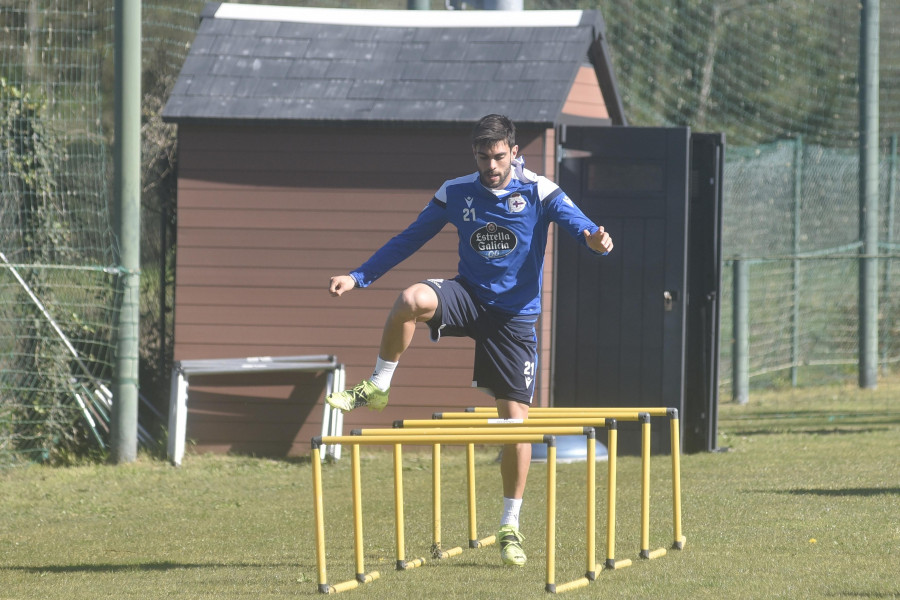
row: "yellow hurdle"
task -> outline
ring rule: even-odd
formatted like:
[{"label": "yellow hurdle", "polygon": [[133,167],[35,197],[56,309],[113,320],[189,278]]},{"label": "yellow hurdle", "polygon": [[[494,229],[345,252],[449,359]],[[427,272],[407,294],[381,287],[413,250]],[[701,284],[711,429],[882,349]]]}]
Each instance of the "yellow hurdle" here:
[{"label": "yellow hurdle", "polygon": [[[605,427],[608,421],[604,418],[576,419],[554,419],[550,428],[546,419],[524,419],[526,420],[485,418],[477,419],[454,419],[433,420],[399,420],[394,422],[394,430],[380,429],[368,429],[352,430],[351,435],[386,435],[398,431],[421,433],[443,428],[457,430],[479,431],[484,427],[503,427],[503,431],[513,431],[517,429],[538,428],[544,433],[558,435],[585,435],[584,427]],[[469,528],[469,548],[478,548],[495,543],[495,536],[491,535],[481,540],[477,539],[476,506],[474,470],[474,444],[467,444],[467,465]],[[594,532],[592,528],[588,535],[588,548],[589,558],[586,576],[593,580],[595,555]],[[589,450],[594,457],[593,461],[588,461],[588,481],[596,481],[596,443],[595,439],[587,443]],[[434,531],[435,547],[439,548],[440,526],[439,522],[440,506],[436,502],[433,511],[435,516]],[[590,523],[595,523],[595,489],[589,489],[589,499]],[[435,552],[435,558],[446,558],[443,554],[439,555]],[[459,554],[454,547],[452,556]]]},{"label": "yellow hurdle", "polygon": [[[537,430],[547,434],[562,435],[588,435],[587,488],[586,557],[586,568],[585,577],[554,587],[558,593],[586,585],[596,578],[597,565],[596,560],[596,440],[593,434],[593,427],[616,428],[616,419],[594,418],[582,419],[527,419],[523,420],[506,419],[415,420],[395,421],[394,430],[380,429],[361,429],[352,431],[351,435],[388,436],[401,432],[416,436],[425,434],[454,432],[466,436],[475,435],[489,427],[507,434]],[[467,445],[467,464],[469,468],[469,527],[470,547],[474,548],[494,542],[495,535],[475,543],[477,528],[475,522],[474,461],[471,457],[474,450],[474,443]],[[440,539],[439,524],[440,506],[435,503],[435,540]],[[615,539],[610,538],[607,548],[608,556],[614,556]],[[610,488],[615,495],[615,473],[610,472]],[[611,430],[609,434],[613,453],[616,453],[614,434]],[[615,460],[609,467],[615,470]],[[436,466],[440,461],[433,461]]]},{"label": "yellow hurdle", "polygon": [[[323,436],[312,439],[313,486],[315,521],[315,541],[318,579],[318,591],[322,593],[335,593],[349,590],[378,579],[380,574],[373,572],[368,574],[364,573],[362,540],[361,494],[359,494],[359,445],[394,445],[395,495],[395,513],[397,540],[397,570],[404,570],[425,564],[425,558],[405,561],[403,517],[402,460],[401,445],[406,443],[414,445],[471,444],[544,443],[548,445],[548,471],[547,510],[548,538],[555,538],[556,494],[555,486],[556,472],[555,436],[541,433],[533,429],[518,432],[484,428],[473,434],[461,429],[446,431],[430,430],[428,434],[413,433],[409,434],[379,435]],[[355,579],[331,585],[327,579],[321,460],[321,446],[334,444],[351,445],[354,488],[353,492],[355,565],[357,573]],[[555,591],[555,549],[550,549],[548,558],[546,590]],[[593,437],[594,429],[581,427],[580,432],[590,431],[589,437]]]},{"label": "yellow hurdle", "polygon": [[[484,424],[476,421],[451,424],[458,427],[452,427],[453,434],[464,435],[476,435],[484,432],[484,426],[502,427],[497,432],[512,435],[525,432],[534,432],[536,427],[540,427],[543,434],[556,435],[586,435],[584,422],[578,425],[559,426],[547,427],[546,421],[527,424],[517,427],[520,423],[512,421],[502,425],[496,420],[488,424],[486,418]],[[491,535],[481,539],[477,538],[475,481],[474,472],[474,443],[468,443],[467,448],[467,479],[468,483],[469,535],[468,546],[473,549],[490,545],[496,542],[496,537]],[[433,466],[433,536],[432,557],[440,559],[456,556],[462,553],[462,548],[455,547],[445,551],[441,548],[440,523],[440,466]],[[442,422],[431,420],[415,421],[423,426],[418,428],[405,428],[399,429],[373,428],[352,430],[350,435],[375,436],[391,436],[400,433],[405,434],[430,435]],[[440,465],[440,445],[433,445],[433,465]],[[601,419],[590,425],[603,426],[605,421]]]},{"label": "yellow hurdle", "polygon": [[[549,417],[537,417],[525,419],[506,419],[483,417],[477,418],[410,419],[394,421],[394,429],[353,430],[362,432],[375,431],[395,431],[399,429],[406,430],[421,428],[483,428],[488,426],[508,428],[519,427],[548,427]],[[605,427],[605,418],[587,416],[577,417],[552,418],[553,427]],[[639,420],[636,416],[634,420]]]},{"label": "yellow hurdle", "polygon": [[[666,555],[666,550],[662,548],[650,551],[649,546],[649,521],[643,518],[644,513],[649,516],[649,449],[650,431],[649,424],[644,422],[640,414],[644,413],[652,417],[668,417],[670,422],[671,442],[673,502],[673,549],[682,550],[687,542],[682,532],[681,504],[680,441],[680,430],[678,410],[674,408],[662,407],[529,407],[529,419],[562,419],[568,424],[579,423],[590,426],[590,419],[607,417],[623,421],[642,421],[642,479],[645,483],[642,492],[642,527],[640,557],[648,559],[653,559]],[[432,414],[435,420],[455,420],[470,419],[474,422],[489,418],[497,418],[497,410],[494,406],[468,407],[464,412],[440,412]]]},{"label": "yellow hurdle", "polygon": [[[503,419],[490,417],[490,411],[483,410],[472,413],[442,413],[444,418],[427,420],[399,420],[394,422],[394,427],[407,431],[421,431],[431,428],[470,428],[475,426],[538,427],[549,433],[564,434],[548,428],[550,422],[554,426],[578,426],[605,427],[606,418],[588,415],[577,417],[557,417],[547,411],[526,419]],[[634,413],[634,408],[616,412],[625,418],[617,420],[640,421],[642,425],[642,479],[640,544],[639,557],[647,559],[654,559],[666,555],[666,548],[660,548],[651,551],[649,547],[650,529],[649,511],[650,501],[650,444],[651,438],[650,415],[646,413]],[[458,414],[485,415],[477,418],[447,418],[447,415],[460,415]]]},{"label": "yellow hurdle", "polygon": [[[496,418],[496,408],[480,407],[461,412],[435,414],[433,420],[410,420],[394,422],[394,428],[354,430],[350,436],[326,436],[314,438],[312,460],[318,588],[323,594],[349,590],[378,579],[379,572],[364,573],[362,510],[360,483],[359,445],[393,445],[395,487],[394,491],[397,553],[397,570],[405,570],[426,564],[425,557],[409,561],[405,560],[402,466],[402,444],[431,446],[433,450],[433,558],[445,558],[462,553],[462,548],[441,549],[440,488],[441,445],[445,444],[466,445],[469,515],[469,548],[475,548],[494,543],[495,535],[478,541],[475,505],[474,444],[547,443],[548,447],[547,496],[547,565],[546,592],[560,593],[587,585],[596,578],[596,571],[602,568],[619,569],[633,564],[630,559],[615,560],[616,513],[617,421],[640,421],[642,434],[642,476],[640,557],[650,559],[665,555],[666,549],[649,550],[650,418],[664,416],[670,419],[672,447],[673,523],[674,538],[673,549],[683,549],[686,541],[681,529],[680,448],[678,410],[660,407],[622,408],[580,408],[576,409],[531,407],[528,420],[508,420]],[[584,577],[559,585],[555,583],[556,435],[586,435],[588,439],[587,472],[588,483],[586,572]],[[328,585],[325,557],[324,513],[320,445],[350,444],[353,485],[355,580]],[[608,437],[607,559],[604,565],[596,563],[596,443],[593,427],[607,427]]]},{"label": "yellow hurdle", "polygon": [[[433,474],[432,497],[433,515],[433,541],[431,551],[432,558],[445,559],[462,554],[462,547],[456,547],[446,550],[442,550],[441,521],[440,444],[433,444],[432,454]],[[492,535],[482,539],[477,539],[474,463],[474,444],[467,444],[467,461],[469,492],[468,498],[469,518],[469,548],[479,548],[495,543],[496,537]],[[556,423],[549,427],[545,421],[541,423],[534,423],[530,426],[512,426],[519,423],[513,422],[508,426],[502,426],[497,432],[507,435],[515,435],[521,433],[533,433],[536,427],[540,427],[540,433],[547,435],[588,435],[588,428],[583,425],[561,426]],[[379,428],[372,428],[352,430],[351,435],[360,436],[396,436],[399,432],[403,435],[428,435],[434,432],[440,421],[422,420],[422,424],[431,427],[393,429]],[[458,424],[466,427],[452,427],[452,433],[459,435],[477,435],[484,432],[484,427],[471,427],[477,423],[463,422]],[[605,420],[600,420],[599,426],[604,426]],[[495,421],[491,426],[499,425]]]},{"label": "yellow hurdle", "polygon": [[[425,426],[421,427],[385,428],[374,428],[351,430],[351,436],[394,437],[398,436],[411,437],[427,437],[439,430],[439,435],[476,436],[484,435],[485,430],[495,430],[497,436],[504,436],[534,433],[539,429],[544,435],[588,435],[586,430],[592,428],[583,424],[575,425],[561,426],[547,420],[527,423],[512,422],[507,425],[492,424],[488,426],[450,426],[445,428],[440,426],[441,421],[426,421],[426,423],[438,423],[432,427]],[[406,444],[414,445],[413,441]]]},{"label": "yellow hurdle", "polygon": [[[535,415],[545,413],[552,414],[569,412],[582,415],[600,413],[607,413],[611,414],[616,413],[638,413],[643,412],[648,414],[652,417],[659,417],[668,416],[668,411],[673,409],[666,407],[535,407],[529,407],[529,415]],[[487,413],[496,412],[496,408],[489,406],[479,406],[477,407],[470,407],[465,410],[466,414],[479,413]],[[457,413],[435,413],[435,415],[441,414],[445,415]]]}]

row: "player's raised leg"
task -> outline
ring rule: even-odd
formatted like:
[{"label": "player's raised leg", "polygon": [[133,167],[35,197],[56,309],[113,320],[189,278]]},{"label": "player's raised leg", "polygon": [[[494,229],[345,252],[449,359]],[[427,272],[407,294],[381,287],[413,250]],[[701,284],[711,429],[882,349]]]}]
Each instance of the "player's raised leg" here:
[{"label": "player's raised leg", "polygon": [[373,410],[381,410],[387,405],[391,379],[400,357],[412,341],[417,322],[427,321],[433,317],[438,305],[438,299],[434,290],[426,284],[418,283],[405,289],[398,297],[388,316],[384,327],[378,356],[372,377],[347,390],[326,396],[326,402],[333,407],[346,412],[355,408],[366,406]]}]

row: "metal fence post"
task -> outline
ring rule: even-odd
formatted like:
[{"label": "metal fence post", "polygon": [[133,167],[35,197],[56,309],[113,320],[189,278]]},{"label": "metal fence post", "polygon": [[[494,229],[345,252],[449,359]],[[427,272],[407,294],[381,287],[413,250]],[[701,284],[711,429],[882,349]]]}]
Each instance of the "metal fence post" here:
[{"label": "metal fence post", "polygon": [[[884,298],[891,298],[892,274],[895,250],[894,238],[896,195],[897,187],[896,183],[898,171],[898,134],[893,134],[890,139],[889,169],[887,182],[888,190],[887,219],[886,251],[889,255],[886,259],[884,274]],[[888,362],[890,355],[891,327],[893,323],[893,316],[889,310],[886,317],[885,333],[882,339],[882,372],[886,374],[888,367]]]},{"label": "metal fence post", "polygon": [[746,404],[749,400],[749,331],[748,318],[749,314],[748,297],[748,282],[749,278],[747,261],[736,258],[733,262],[733,337],[733,350],[732,354],[733,366],[733,401],[739,404]]},{"label": "metal fence post", "polygon": [[798,136],[795,143],[794,164],[793,231],[793,251],[794,257],[792,262],[793,280],[793,292],[792,296],[793,304],[792,316],[791,374],[791,383],[793,387],[797,386],[798,367],[799,363],[800,313],[799,309],[801,284],[800,277],[800,267],[798,257],[800,250],[803,162],[803,145],[802,136]]},{"label": "metal fence post", "polygon": [[859,80],[859,187],[859,237],[863,244],[860,252],[859,277],[859,387],[869,389],[877,388],[879,286],[878,282],[879,192],[879,25],[880,5],[879,0],[862,0],[861,5]]},{"label": "metal fence post", "polygon": [[140,337],[139,323],[140,313],[140,254],[141,140],[140,136],[141,64],[141,0],[115,0],[115,73],[116,79],[115,106],[115,197],[118,213],[116,259],[122,270],[120,281],[122,293],[117,324],[117,347],[114,379],[111,427],[111,456],[115,463],[134,462],[137,456],[139,347]]}]

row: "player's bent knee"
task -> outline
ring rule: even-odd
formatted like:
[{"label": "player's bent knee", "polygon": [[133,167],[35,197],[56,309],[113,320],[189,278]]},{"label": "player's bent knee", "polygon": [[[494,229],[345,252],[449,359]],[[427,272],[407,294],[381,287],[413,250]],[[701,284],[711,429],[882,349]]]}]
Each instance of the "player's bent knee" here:
[{"label": "player's bent knee", "polygon": [[422,284],[414,284],[403,291],[398,298],[395,307],[395,311],[402,311],[414,317],[432,314],[437,307],[438,303],[437,296],[433,289],[426,285]]}]

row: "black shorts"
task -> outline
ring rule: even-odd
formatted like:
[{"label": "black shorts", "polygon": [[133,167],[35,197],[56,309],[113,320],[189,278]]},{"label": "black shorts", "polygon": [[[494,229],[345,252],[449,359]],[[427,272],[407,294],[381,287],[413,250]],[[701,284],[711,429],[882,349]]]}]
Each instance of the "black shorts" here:
[{"label": "black shorts", "polygon": [[435,290],[440,302],[434,316],[428,323],[432,340],[437,342],[441,336],[454,337],[469,337],[475,340],[475,353],[472,386],[488,390],[495,398],[512,400],[530,405],[533,397],[537,367],[537,340],[535,328],[537,316],[511,315],[494,310],[484,305],[457,279],[448,280],[432,279],[421,282]]}]

